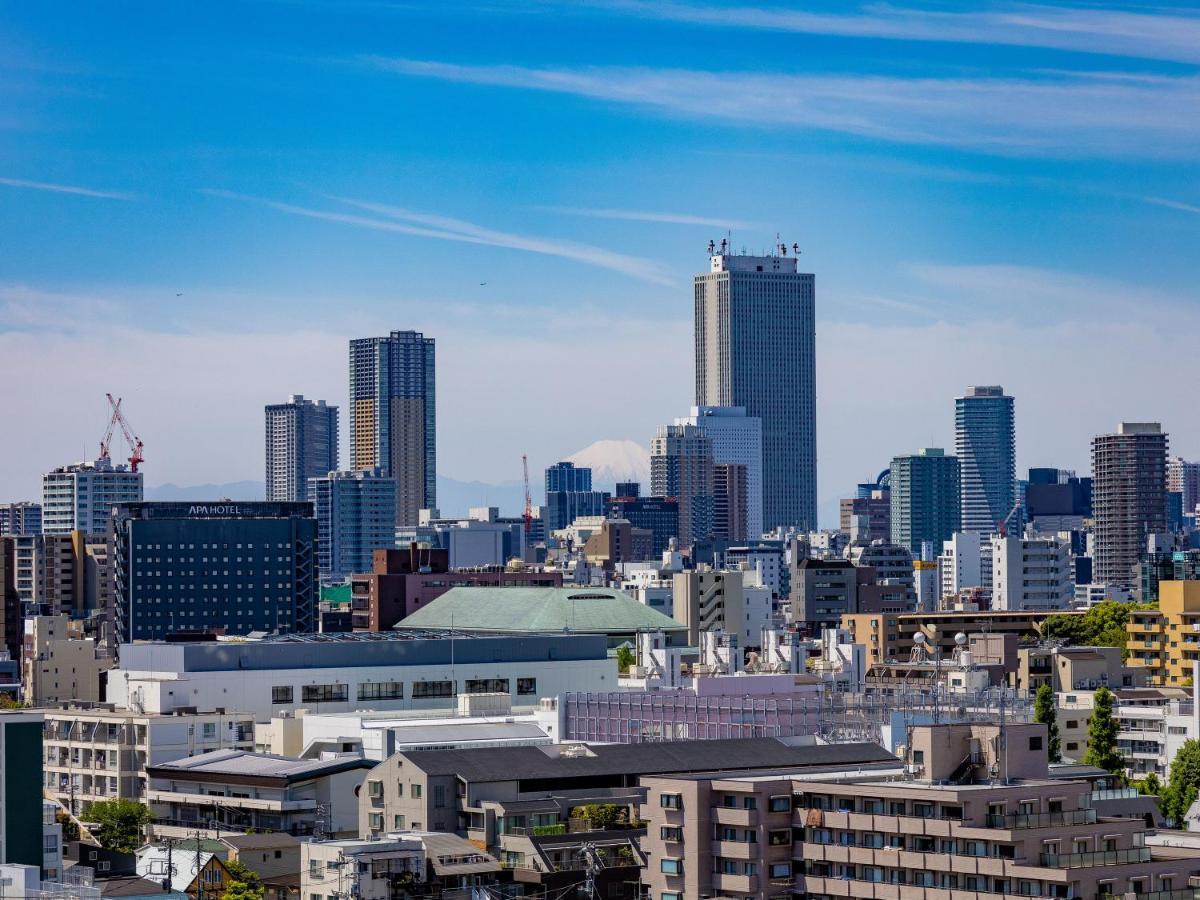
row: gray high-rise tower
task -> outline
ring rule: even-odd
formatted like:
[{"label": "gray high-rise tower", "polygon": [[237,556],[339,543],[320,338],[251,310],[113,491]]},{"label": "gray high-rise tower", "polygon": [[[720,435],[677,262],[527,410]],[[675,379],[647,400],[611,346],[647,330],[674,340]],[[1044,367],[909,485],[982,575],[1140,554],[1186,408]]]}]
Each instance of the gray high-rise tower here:
[{"label": "gray high-rise tower", "polygon": [[290,502],[307,500],[307,482],[309,478],[323,477],[338,468],[338,408],[321,401],[308,400],[302,395],[291,395],[287,403],[267,405],[265,409],[265,494],[267,502]]},{"label": "gray high-rise tower", "polygon": [[[999,386],[971,386],[955,402],[956,452],[960,465],[961,525],[963,531],[986,533],[997,532],[999,523],[1006,521],[1016,503],[1014,400]],[[1020,524],[1009,521],[1009,530]]]},{"label": "gray high-rise tower", "polygon": [[793,526],[809,529],[817,527],[815,387],[815,277],[797,271],[797,260],[781,244],[778,255],[758,257],[727,253],[724,241],[719,249],[712,246],[711,271],[694,277],[696,402],[698,406],[744,407],[746,415],[762,420],[762,527]]},{"label": "gray high-rise tower", "polygon": [[417,525],[419,509],[436,506],[436,412],[434,340],[414,331],[395,331],[386,337],[355,339],[350,342],[350,461],[353,470],[379,469],[382,476],[397,480],[397,525]]}]

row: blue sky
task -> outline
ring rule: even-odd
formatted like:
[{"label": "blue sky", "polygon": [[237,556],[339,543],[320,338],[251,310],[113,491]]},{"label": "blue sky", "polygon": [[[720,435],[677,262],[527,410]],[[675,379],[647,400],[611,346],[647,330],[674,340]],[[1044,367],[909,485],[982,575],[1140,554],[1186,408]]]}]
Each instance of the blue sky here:
[{"label": "blue sky", "polygon": [[345,404],[347,339],[412,326],[439,339],[440,470],[457,478],[502,482],[518,477],[521,452],[540,466],[602,437],[648,440],[656,424],[685,413],[691,399],[690,274],[706,267],[705,243],[731,229],[736,247],[798,241],[818,285],[820,494],[824,507],[898,453],[951,440],[953,396],[967,383],[1002,383],[1017,396],[1019,464],[1087,468],[1088,438],[1124,419],[1162,418],[1179,453],[1200,456],[1200,428],[1192,411],[1200,238],[1200,11],[1176,5],[753,5],[629,0],[430,3],[285,1],[251,3],[6,4],[0,11],[0,408],[8,425],[0,497],[34,496],[42,468],[92,453],[105,423],[103,391],[119,393],[147,445],[147,482],[196,483],[261,478],[261,406],[295,391]]}]

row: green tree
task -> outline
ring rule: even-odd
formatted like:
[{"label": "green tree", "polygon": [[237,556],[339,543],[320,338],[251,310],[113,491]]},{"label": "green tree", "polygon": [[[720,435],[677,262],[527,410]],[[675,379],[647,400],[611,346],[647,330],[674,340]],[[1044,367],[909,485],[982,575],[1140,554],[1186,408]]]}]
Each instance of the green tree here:
[{"label": "green tree", "polygon": [[1084,615],[1054,615],[1047,617],[1040,631],[1043,638],[1066,641],[1069,645],[1084,646],[1111,646],[1125,648],[1127,637],[1127,625],[1131,610],[1153,607],[1156,604],[1135,604],[1106,600],[1089,609]]},{"label": "green tree", "polygon": [[1191,739],[1184,742],[1171,763],[1167,784],[1161,791],[1159,805],[1163,816],[1177,826],[1181,824],[1185,814],[1197,797],[1197,791],[1200,784],[1200,741]]},{"label": "green tree", "polygon": [[616,658],[619,672],[623,674],[628,673],[636,658],[634,651],[628,645],[623,645],[617,649]]},{"label": "green tree", "polygon": [[225,891],[222,896],[222,900],[263,900],[264,888],[261,878],[257,873],[239,860],[227,860],[224,865],[230,877]]},{"label": "green tree", "polygon": [[1061,762],[1061,741],[1057,721],[1057,712],[1054,692],[1048,684],[1043,684],[1036,690],[1034,709],[1034,721],[1047,726],[1048,738],[1047,742],[1048,756],[1050,762]]},{"label": "green tree", "polygon": [[571,808],[570,817],[584,820],[590,829],[597,831],[628,827],[629,823],[628,812],[626,808],[617,804],[585,804]]},{"label": "green tree", "polygon": [[1162,784],[1156,773],[1150,772],[1145,778],[1134,782],[1133,785],[1139,794],[1149,796],[1159,796],[1163,789]]},{"label": "green tree", "polygon": [[135,852],[141,843],[142,830],[151,820],[150,810],[143,804],[127,799],[114,799],[94,802],[87,809],[82,817],[87,822],[96,824],[91,830],[103,847],[128,853]]},{"label": "green tree", "polygon": [[1088,723],[1088,749],[1083,760],[1084,764],[1095,766],[1116,775],[1123,777],[1124,761],[1117,749],[1117,740],[1118,726],[1113,716],[1114,695],[1108,688],[1103,686],[1095,691],[1093,702],[1093,711]]}]

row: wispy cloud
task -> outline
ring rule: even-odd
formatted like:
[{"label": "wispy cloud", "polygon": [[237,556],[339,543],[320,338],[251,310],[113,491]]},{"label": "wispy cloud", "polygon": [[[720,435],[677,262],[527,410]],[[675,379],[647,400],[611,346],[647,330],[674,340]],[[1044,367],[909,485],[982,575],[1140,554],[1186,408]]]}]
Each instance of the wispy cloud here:
[{"label": "wispy cloud", "polygon": [[1036,78],[911,78],[884,76],[798,75],[633,68],[550,69],[513,66],[477,66],[398,58],[368,57],[367,63],[400,75],[482,85],[562,93],[702,119],[714,119],[765,127],[814,128],[897,142],[957,146],[997,153],[1075,156],[1188,156],[1200,149],[1200,79],[1195,76],[1129,76],[1104,72],[1038,73]]},{"label": "wispy cloud", "polygon": [[457,218],[415,211],[380,203],[342,197],[326,197],[332,201],[373,214],[377,217],[308,207],[216,189],[202,189],[208,195],[258,203],[288,214],[372,229],[456,242],[508,248],[567,259],[619,272],[647,282],[665,285],[673,284],[661,265],[650,260],[627,255],[584,243],[511,233],[485,227]]},{"label": "wispy cloud", "polygon": [[1200,214],[1200,206],[1190,204],[1165,198],[1153,197],[1143,198],[1147,203],[1180,211],[1191,213]]},{"label": "wispy cloud", "polygon": [[681,213],[602,208],[588,208],[553,206],[541,206],[537,209],[549,212],[582,217],[627,221],[702,226],[721,229],[754,227],[755,223],[739,220],[700,216]]},{"label": "wispy cloud", "polygon": [[1051,5],[1013,4],[992,9],[951,12],[877,4],[862,5],[848,13],[833,14],[788,9],[776,6],[736,6],[651,0],[599,0],[599,8],[649,19],[709,26],[882,39],[1004,45],[1048,48],[1096,54],[1200,63],[1200,15],[1193,11],[1093,9]]},{"label": "wispy cloud", "polygon": [[0,185],[17,188],[29,189],[97,198],[119,200],[127,200],[132,199],[133,195],[122,192],[100,190],[81,186],[67,185],[3,177],[0,177]]}]

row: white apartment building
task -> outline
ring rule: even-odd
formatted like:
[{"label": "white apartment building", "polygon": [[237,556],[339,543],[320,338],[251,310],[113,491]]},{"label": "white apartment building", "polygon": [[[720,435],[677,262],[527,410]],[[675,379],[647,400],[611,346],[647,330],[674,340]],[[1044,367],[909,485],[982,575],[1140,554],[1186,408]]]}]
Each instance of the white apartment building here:
[{"label": "white apartment building", "polygon": [[237,708],[263,723],[281,712],[303,707],[316,712],[453,708],[460,693],[510,693],[515,706],[532,705],[538,697],[574,691],[615,690],[616,666],[608,656],[605,635],[549,634],[496,636],[437,632],[400,632],[278,636],[261,641],[175,643],[141,642],[122,646],[120,665],[109,674],[107,700],[119,707],[149,713],[165,713],[184,708]]},{"label": "white apartment building", "polygon": [[633,597],[643,604],[669,617],[673,617],[673,583],[670,577],[663,578],[663,573],[656,569],[644,569],[629,573],[620,585],[621,590]]},{"label": "white apartment building", "polygon": [[719,630],[736,635],[739,645],[743,647],[758,647],[764,629],[770,629],[772,622],[772,599],[770,589],[761,583],[756,572],[747,570],[718,571],[703,567],[678,573],[673,576],[673,618],[689,628],[689,644],[698,645],[701,633]]},{"label": "white apartment building", "polygon": [[77,814],[92,802],[117,798],[142,799],[146,793],[146,766],[169,762],[207,751],[226,748],[253,749],[253,719],[244,713],[210,712],[180,712],[164,715],[136,713],[127,710],[83,705],[45,710],[43,737],[43,784],[46,792]]},{"label": "white apartment building", "polygon": [[990,540],[992,560],[992,610],[1008,611],[1069,608],[1074,598],[1073,569],[1069,544],[1055,538],[1035,538],[993,535]]},{"label": "white apartment building", "polygon": [[941,596],[946,597],[970,588],[991,588],[992,560],[990,549],[979,532],[956,532],[951,538],[943,543],[943,549],[938,561],[941,580]]},{"label": "white apartment building", "polygon": [[81,462],[57,468],[43,475],[43,534],[66,534],[76,530],[91,534],[107,533],[110,513],[113,504],[139,502],[143,499],[143,476],[141,472],[133,472],[124,464],[114,466],[109,459],[102,458],[89,462]]},{"label": "white apartment building", "polygon": [[712,442],[712,455],[714,464],[735,464],[745,466],[747,491],[746,532],[748,540],[757,540],[763,534],[763,451],[761,419],[747,415],[745,408],[740,406],[696,406],[691,408],[689,416],[676,419],[674,425],[692,425],[701,428]]}]

